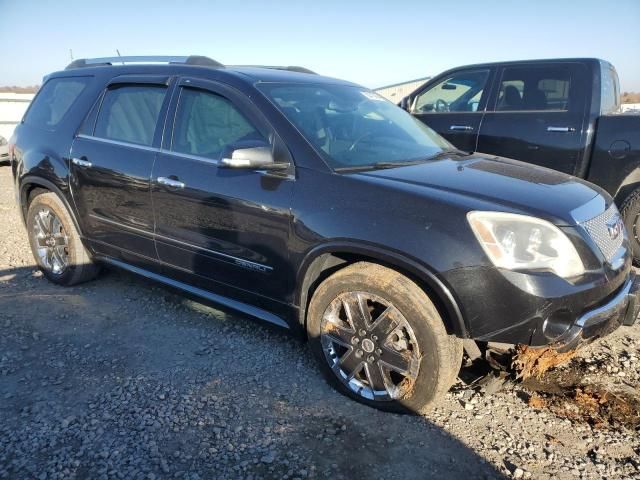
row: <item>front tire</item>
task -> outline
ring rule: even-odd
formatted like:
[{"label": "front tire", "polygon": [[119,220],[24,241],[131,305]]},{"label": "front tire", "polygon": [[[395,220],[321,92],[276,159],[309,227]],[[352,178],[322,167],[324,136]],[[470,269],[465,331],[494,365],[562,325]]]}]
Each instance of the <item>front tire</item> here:
[{"label": "front tire", "polygon": [[635,266],[640,266],[640,189],[635,189],[624,201],[621,207],[621,215],[628,233],[630,245],[632,250],[633,262]]},{"label": "front tire", "polygon": [[394,270],[375,264],[359,262],[336,272],[320,284],[313,296],[308,309],[307,326],[311,347],[327,380],[340,392],[360,402],[382,410],[403,413],[425,413],[442,398],[454,382],[462,361],[461,340],[447,333],[439,313],[425,292],[411,280]]},{"label": "front tire", "polygon": [[83,245],[79,234],[66,208],[60,199],[54,193],[48,192],[39,194],[32,199],[29,205],[26,224],[31,248],[36,263],[47,279],[59,285],[70,286],[93,279],[99,273],[99,267],[93,262],[89,253]]}]

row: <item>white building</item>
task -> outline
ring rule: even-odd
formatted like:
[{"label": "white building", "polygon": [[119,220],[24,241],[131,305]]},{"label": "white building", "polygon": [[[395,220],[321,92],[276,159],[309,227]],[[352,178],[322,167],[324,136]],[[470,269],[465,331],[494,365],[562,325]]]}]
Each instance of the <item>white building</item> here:
[{"label": "white building", "polygon": [[35,94],[1,93],[0,94],[0,135],[4,137],[8,140],[11,136],[15,127],[21,120],[24,114]]},{"label": "white building", "polygon": [[428,81],[432,77],[425,77],[404,82],[381,87],[375,89],[376,92],[385,98],[395,103],[399,103],[401,99],[409,94]]},{"label": "white building", "polygon": [[640,103],[630,103],[628,104],[621,104],[622,112],[631,112],[635,113],[640,112]]}]

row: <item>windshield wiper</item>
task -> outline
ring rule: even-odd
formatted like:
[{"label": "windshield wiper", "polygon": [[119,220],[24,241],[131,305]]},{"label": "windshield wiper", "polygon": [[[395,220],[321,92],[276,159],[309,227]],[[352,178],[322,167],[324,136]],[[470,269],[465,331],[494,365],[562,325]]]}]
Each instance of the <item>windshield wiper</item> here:
[{"label": "windshield wiper", "polygon": [[450,149],[448,150],[444,150],[426,158],[426,161],[436,160],[444,158],[453,156],[460,157],[469,156],[471,153],[456,149]]},{"label": "windshield wiper", "polygon": [[417,160],[412,161],[386,162],[377,162],[373,164],[361,165],[335,168],[335,172],[352,172],[393,168],[404,166],[408,166],[420,164],[425,162],[426,160]]},{"label": "windshield wiper", "polygon": [[416,165],[430,161],[451,156],[466,156],[470,154],[459,150],[444,150],[433,155],[417,160],[390,162],[377,162],[372,164],[362,165],[343,167],[339,167],[334,170],[337,172],[355,172],[371,170],[376,170],[393,168]]}]

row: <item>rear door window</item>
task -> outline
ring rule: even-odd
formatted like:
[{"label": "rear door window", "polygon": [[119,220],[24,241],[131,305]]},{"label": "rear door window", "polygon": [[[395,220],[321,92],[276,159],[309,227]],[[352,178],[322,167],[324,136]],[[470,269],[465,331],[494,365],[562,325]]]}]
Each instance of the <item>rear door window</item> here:
[{"label": "rear door window", "polygon": [[573,76],[574,69],[566,65],[558,65],[556,66],[530,66],[505,68],[500,83],[496,105],[496,111],[568,111],[571,106],[571,95],[575,80]]},{"label": "rear door window", "polygon": [[94,136],[106,139],[141,145],[150,146],[153,142],[154,134],[167,89],[165,86],[147,85],[123,85],[109,88],[105,93],[100,110],[98,114],[95,127]]},{"label": "rear door window", "polygon": [[86,87],[92,77],[61,77],[50,79],[43,85],[26,114],[23,123],[43,129],[52,130],[57,126]]}]

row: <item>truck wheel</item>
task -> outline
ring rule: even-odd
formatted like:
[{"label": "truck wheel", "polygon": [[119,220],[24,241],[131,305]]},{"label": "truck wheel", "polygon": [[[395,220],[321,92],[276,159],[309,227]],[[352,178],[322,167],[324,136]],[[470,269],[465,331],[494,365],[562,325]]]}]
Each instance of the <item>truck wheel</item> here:
[{"label": "truck wheel", "polygon": [[462,355],[461,340],[447,333],[439,313],[425,292],[412,281],[394,270],[375,264],[359,262],[338,271],[321,283],[313,295],[308,309],[307,326],[311,347],[319,361],[323,372],[329,382],[340,392],[362,403],[387,411],[407,413],[424,413],[443,397],[455,380],[461,364]]},{"label": "truck wheel", "polygon": [[89,254],[83,245],[73,222],[63,203],[53,192],[39,194],[32,199],[28,209],[26,225],[33,255],[39,268],[50,281],[61,285],[70,286],[93,279],[98,274],[99,268],[92,260]]},{"label": "truck wheel", "polygon": [[640,266],[640,189],[635,189],[624,201],[621,207],[621,214],[629,235],[629,239],[633,256],[633,264],[636,266]]}]

